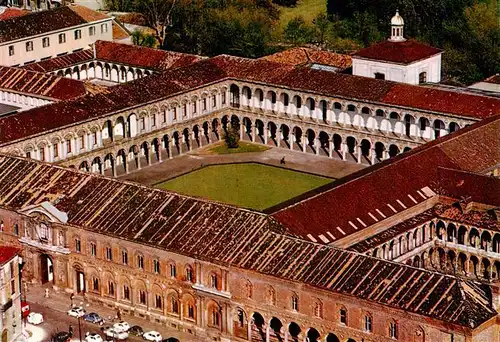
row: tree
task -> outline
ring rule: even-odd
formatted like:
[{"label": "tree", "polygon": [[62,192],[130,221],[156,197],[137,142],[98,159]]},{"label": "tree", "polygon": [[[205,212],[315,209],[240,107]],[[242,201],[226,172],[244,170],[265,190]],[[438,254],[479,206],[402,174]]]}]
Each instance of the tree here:
[{"label": "tree", "polygon": [[237,130],[231,126],[229,127],[228,127],[224,135],[224,140],[227,148],[238,148],[239,146],[239,134]]},{"label": "tree", "polygon": [[147,26],[151,28],[155,31],[155,37],[162,48],[165,46],[166,29],[172,26],[172,12],[175,7],[178,0],[136,0],[136,10],[145,17]]},{"label": "tree", "polygon": [[323,44],[325,41],[330,32],[332,24],[328,19],[327,15],[324,13],[320,13],[313,21],[316,31],[316,39],[319,44]]},{"label": "tree", "polygon": [[307,43],[312,42],[314,38],[314,30],[305,23],[304,19],[300,16],[298,16],[289,21],[286,26],[284,30],[284,36],[285,40],[295,45],[299,45]]},{"label": "tree", "polygon": [[140,46],[151,47],[151,48],[155,47],[155,46],[157,42],[155,37],[149,34],[144,33],[140,30],[136,30],[131,33],[131,35],[132,41],[134,45]]}]

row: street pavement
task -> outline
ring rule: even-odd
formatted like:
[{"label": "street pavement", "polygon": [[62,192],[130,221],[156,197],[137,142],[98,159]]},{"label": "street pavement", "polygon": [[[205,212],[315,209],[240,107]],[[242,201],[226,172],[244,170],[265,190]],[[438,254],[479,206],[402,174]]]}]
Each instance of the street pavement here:
[{"label": "street pavement", "polygon": [[[32,285],[28,287],[27,298],[31,312],[38,312],[43,314],[44,320],[42,324],[35,326],[30,324],[26,324],[26,329],[32,336],[27,340],[30,342],[49,342],[52,335],[58,332],[69,330],[71,324],[73,328],[73,337],[72,342],[80,342],[79,333],[81,329],[81,341],[85,341],[85,332],[91,332],[99,333],[104,339],[104,335],[101,331],[99,325],[87,322],[80,318],[80,330],[78,324],[78,319],[67,315],[67,312],[71,306],[70,295],[62,291],[55,292],[52,288],[49,292],[49,298],[45,298],[45,287]],[[160,324],[136,317],[126,315],[122,314],[121,320],[129,322],[130,326],[139,325],[146,331],[154,330],[159,332],[165,340],[170,337],[174,337],[183,342],[188,342],[203,341],[204,339],[184,332],[178,331]],[[118,321],[115,310],[94,304],[87,304],[75,298],[73,304],[83,306],[87,312],[96,312],[107,321],[104,326],[112,325]],[[126,341],[145,342],[141,337],[131,336]]]}]

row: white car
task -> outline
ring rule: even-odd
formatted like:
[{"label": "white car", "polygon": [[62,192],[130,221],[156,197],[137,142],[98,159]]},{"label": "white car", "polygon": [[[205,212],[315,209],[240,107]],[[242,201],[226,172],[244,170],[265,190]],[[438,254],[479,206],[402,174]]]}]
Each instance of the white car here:
[{"label": "white car", "polygon": [[73,317],[77,317],[77,318],[81,317],[85,314],[85,310],[81,307],[74,307],[67,312],[68,314],[69,315]]},{"label": "white car", "polygon": [[28,315],[27,319],[28,323],[35,325],[41,324],[43,321],[43,317],[41,313],[38,313],[32,312]]},{"label": "white car", "polygon": [[113,325],[113,329],[118,332],[128,332],[129,328],[130,330],[130,325],[126,322],[125,321],[121,321],[121,322],[116,323]]},{"label": "white car", "polygon": [[99,334],[95,333],[87,333],[85,338],[85,342],[103,342],[103,340],[101,336]]},{"label": "white car", "polygon": [[148,341],[159,342],[163,341],[162,340],[162,338],[161,334],[155,331],[150,331],[143,334],[143,338]]},{"label": "white car", "polygon": [[127,339],[129,335],[127,332],[123,331],[117,331],[113,328],[109,327],[109,328],[103,330],[103,333],[107,336],[114,339],[123,340]]}]

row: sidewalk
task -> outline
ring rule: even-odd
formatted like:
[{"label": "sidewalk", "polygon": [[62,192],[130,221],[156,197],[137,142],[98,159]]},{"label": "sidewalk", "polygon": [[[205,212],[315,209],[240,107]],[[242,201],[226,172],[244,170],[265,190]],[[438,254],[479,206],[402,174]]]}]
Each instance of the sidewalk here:
[{"label": "sidewalk", "polygon": [[[50,286],[32,285],[28,286],[27,299],[28,303],[35,303],[48,309],[48,311],[55,311],[66,314],[71,305],[70,295],[63,290],[56,291]],[[183,342],[188,342],[203,341],[203,338],[197,337],[186,332],[179,331],[158,323],[152,322],[146,319],[142,319],[138,317],[126,315],[122,313],[121,320],[126,321],[132,326],[137,325],[141,326],[145,331],[154,330],[160,333],[165,340],[170,337],[174,337]],[[104,318],[106,322],[105,326],[111,325],[119,320],[115,319],[117,314],[116,310],[99,305],[95,303],[84,302],[82,296],[75,296],[73,300],[73,305],[79,306],[83,306],[86,312],[97,312],[100,316]],[[45,298],[45,289],[49,287],[49,298]],[[131,336],[128,340],[135,340]],[[136,340],[142,341],[141,337]],[[55,325],[60,322],[54,322]]]}]

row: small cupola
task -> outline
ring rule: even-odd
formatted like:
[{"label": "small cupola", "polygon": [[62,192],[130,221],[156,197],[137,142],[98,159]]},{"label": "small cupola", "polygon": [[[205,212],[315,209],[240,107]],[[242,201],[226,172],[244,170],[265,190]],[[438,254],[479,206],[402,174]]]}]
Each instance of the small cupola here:
[{"label": "small cupola", "polygon": [[400,15],[398,10],[397,10],[395,15],[392,17],[391,22],[391,35],[389,39],[389,41],[396,42],[402,42],[406,40],[403,35],[404,21],[402,17]]}]

